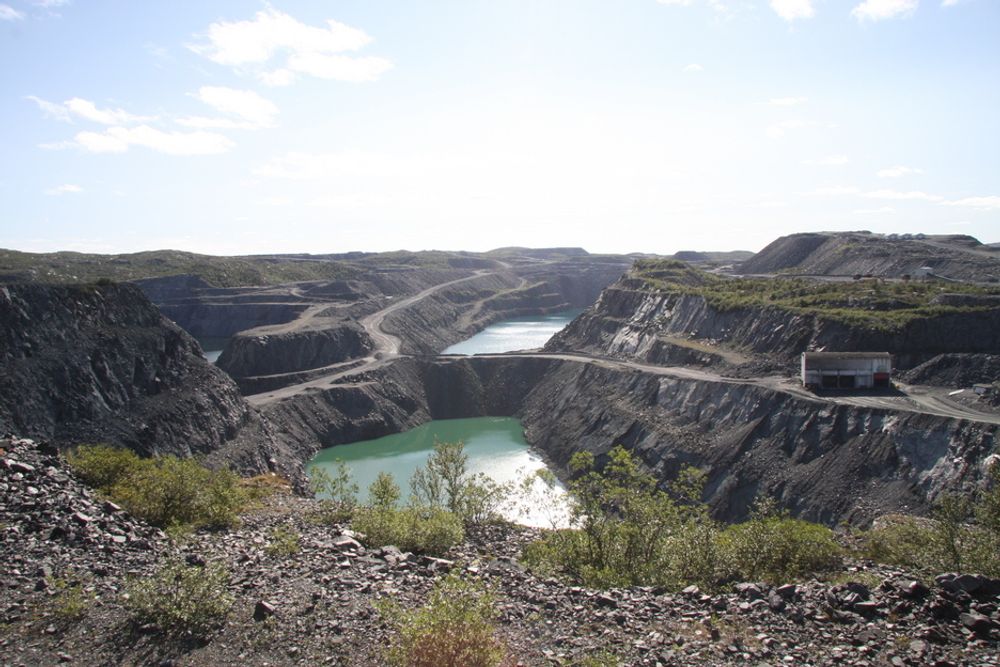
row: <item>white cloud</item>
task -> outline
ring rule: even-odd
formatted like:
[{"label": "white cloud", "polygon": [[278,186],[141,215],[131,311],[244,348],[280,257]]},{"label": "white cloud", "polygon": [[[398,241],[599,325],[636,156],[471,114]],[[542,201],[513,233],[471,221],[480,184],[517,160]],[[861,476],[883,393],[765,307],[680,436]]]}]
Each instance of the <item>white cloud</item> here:
[{"label": "white cloud", "polygon": [[100,109],[93,102],[80,98],[73,98],[60,104],[47,101],[35,96],[29,96],[26,98],[36,103],[46,116],[65,122],[71,122],[74,116],[93,122],[106,125],[117,125],[149,121],[152,117],[133,115],[121,109]]},{"label": "white cloud", "polygon": [[657,0],[659,4],[669,5],[674,6],[689,6],[693,4],[693,0]]},{"label": "white cloud", "polygon": [[691,63],[684,67],[682,71],[689,72],[700,72],[704,70],[703,66],[697,63]]},{"label": "white cloud", "polygon": [[31,0],[31,4],[39,7],[48,9],[71,5],[71,0]]},{"label": "white cloud", "polygon": [[831,155],[823,158],[803,161],[803,164],[813,166],[842,166],[849,163],[849,158],[844,155]]},{"label": "white cloud", "polygon": [[[311,75],[318,78],[330,79],[351,82],[364,82],[373,81],[392,67],[392,63],[384,58],[374,57],[357,58],[346,56],[315,53],[300,53],[289,56],[287,67],[292,71]],[[273,79],[273,73],[268,73],[262,76],[268,76]]]},{"label": "white cloud", "polygon": [[768,103],[770,106],[782,106],[780,107],[801,105],[807,103],[807,98],[803,97],[784,97],[780,98],[771,98]]},{"label": "white cloud", "polygon": [[824,186],[816,189],[806,194],[809,196],[837,196],[856,195],[860,193],[860,191],[857,187],[849,186]]},{"label": "white cloud", "polygon": [[25,15],[21,12],[20,12],[6,4],[0,4],[0,20],[7,21],[11,21],[22,20]]},{"label": "white cloud", "polygon": [[64,105],[50,102],[34,96],[27,96],[25,99],[32,101],[40,108],[45,116],[57,120],[64,122],[71,122],[69,111]]},{"label": "white cloud", "polygon": [[307,25],[282,12],[270,8],[258,12],[252,20],[231,22],[218,22],[210,25],[202,43],[189,45],[190,49],[220,64],[236,67],[264,66],[281,54],[287,55],[285,64],[277,69],[268,69],[257,74],[266,85],[288,85],[297,73],[352,82],[371,81],[392,67],[388,59],[373,57],[358,58],[340,54],[357,51],[370,43],[373,39],[362,30],[328,19],[326,29]]},{"label": "white cloud", "polygon": [[877,173],[878,178],[897,178],[909,175],[922,174],[924,170],[906,166],[899,165],[879,170]]},{"label": "white cloud", "polygon": [[882,189],[865,193],[864,196],[868,198],[878,199],[901,200],[917,200],[933,202],[939,202],[943,200],[941,196],[930,194],[920,191],[901,191]]},{"label": "white cloud", "polygon": [[863,216],[896,214],[896,210],[892,207],[884,206],[886,207],[863,209],[857,209],[852,211],[853,215]]},{"label": "white cloud", "polygon": [[811,0],[770,0],[770,6],[781,18],[787,21],[810,18],[814,16],[815,10]]},{"label": "white cloud", "polygon": [[235,144],[225,136],[215,133],[201,131],[189,132],[167,132],[144,125],[132,128],[111,127],[103,132],[80,132],[74,137],[74,141],[45,147],[52,148],[76,147],[95,153],[123,153],[128,151],[131,146],[139,146],[170,155],[186,156],[219,154],[230,150]]},{"label": "white cloud", "polygon": [[296,75],[290,70],[282,68],[277,70],[261,73],[258,78],[266,85],[276,87],[289,85],[294,82]]},{"label": "white cloud", "polygon": [[941,6],[944,7],[949,7],[954,6],[958,4],[964,0],[942,0]]},{"label": "white cloud", "polygon": [[45,190],[44,193],[49,196],[60,196],[66,194],[75,194],[82,193],[83,189],[81,186],[73,184],[64,184]]},{"label": "white cloud", "polygon": [[918,8],[919,0],[866,0],[852,9],[851,15],[860,21],[876,21],[911,15]]},{"label": "white cloud", "polygon": [[221,113],[235,116],[238,120],[227,118],[210,118],[192,117],[178,120],[179,124],[191,127],[206,127],[251,129],[273,127],[279,110],[274,103],[253,91],[236,89],[225,87],[203,86],[193,96]]},{"label": "white cloud", "polygon": [[965,198],[953,201],[944,202],[946,205],[980,209],[981,210],[1000,210],[1000,196],[981,196]]},{"label": "white cloud", "polygon": [[121,109],[100,109],[92,102],[79,98],[73,98],[63,103],[68,111],[87,120],[106,125],[114,125],[151,120],[150,117],[135,116]]}]

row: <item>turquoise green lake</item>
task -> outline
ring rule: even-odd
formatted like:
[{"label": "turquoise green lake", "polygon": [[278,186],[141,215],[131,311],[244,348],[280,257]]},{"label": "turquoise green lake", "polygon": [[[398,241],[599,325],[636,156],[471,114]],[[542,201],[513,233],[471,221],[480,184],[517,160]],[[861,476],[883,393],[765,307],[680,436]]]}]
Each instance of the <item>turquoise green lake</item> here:
[{"label": "turquoise green lake", "polygon": [[216,363],[224,348],[229,339],[228,337],[201,337],[197,339],[203,350],[205,358],[212,364]]},{"label": "turquoise green lake", "polygon": [[555,334],[581,313],[581,308],[545,315],[522,317],[495,323],[468,339],[444,349],[443,354],[457,354],[466,355],[499,353],[540,348]]},{"label": "turquoise green lake", "polygon": [[[320,451],[307,467],[307,471],[315,466],[326,468],[332,473],[338,459],[345,462],[360,490],[359,498],[363,503],[367,498],[367,488],[380,472],[392,473],[405,498],[409,496],[409,480],[415,470],[425,464],[436,442],[464,442],[470,473],[484,472],[498,482],[518,482],[546,466],[540,455],[531,451],[524,439],[522,426],[517,419],[496,417],[476,418],[432,421],[409,431],[372,440],[337,446]],[[536,481],[530,493],[516,499],[503,512],[507,518],[524,524],[537,526],[566,525],[565,492],[561,485],[548,495],[542,482]]]}]

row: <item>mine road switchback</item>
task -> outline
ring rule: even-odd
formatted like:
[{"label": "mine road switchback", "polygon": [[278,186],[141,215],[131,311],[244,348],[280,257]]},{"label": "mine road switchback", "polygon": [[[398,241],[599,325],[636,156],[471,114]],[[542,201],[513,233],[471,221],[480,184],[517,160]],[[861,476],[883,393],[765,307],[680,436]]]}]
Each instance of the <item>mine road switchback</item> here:
[{"label": "mine road switchback", "polygon": [[769,376],[754,378],[737,378],[683,366],[661,366],[581,352],[556,352],[522,351],[471,356],[438,354],[425,356],[405,355],[400,353],[402,341],[398,337],[383,330],[382,325],[389,314],[412,306],[446,287],[498,272],[489,270],[479,270],[468,276],[437,284],[414,295],[397,301],[362,318],[360,322],[376,345],[371,355],[331,369],[331,373],[278,389],[247,396],[248,402],[259,407],[309,392],[315,392],[338,385],[357,384],[347,379],[384,367],[397,359],[410,358],[441,360],[473,358],[535,358],[594,364],[611,369],[644,373],[693,381],[740,385],[752,385],[821,404],[837,404],[891,411],[902,411],[1000,425],[1000,414],[978,411],[952,400],[945,389],[930,387],[913,387],[897,384],[895,394],[816,394],[806,389],[795,379],[782,376]]}]

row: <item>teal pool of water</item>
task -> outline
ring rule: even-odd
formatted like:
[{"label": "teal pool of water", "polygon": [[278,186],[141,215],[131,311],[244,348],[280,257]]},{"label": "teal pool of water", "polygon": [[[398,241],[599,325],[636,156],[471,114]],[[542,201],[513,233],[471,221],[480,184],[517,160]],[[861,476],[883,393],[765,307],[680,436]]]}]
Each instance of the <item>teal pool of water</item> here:
[{"label": "teal pool of water", "polygon": [[508,352],[542,347],[552,337],[583,311],[577,309],[544,315],[522,317],[495,323],[468,339],[447,348],[442,353],[469,355]]},{"label": "teal pool of water", "polygon": [[[529,448],[524,439],[522,426],[517,419],[496,417],[476,418],[432,421],[406,432],[371,440],[333,447],[320,451],[306,468],[323,467],[333,474],[337,460],[345,461],[359,490],[359,498],[363,503],[367,498],[367,488],[381,472],[391,473],[402,490],[404,499],[409,496],[409,480],[415,470],[425,464],[436,442],[463,442],[468,456],[468,470],[473,473],[484,472],[498,482],[512,482],[516,484],[545,466],[543,459]],[[552,493],[547,493],[542,482],[536,481],[530,492],[512,499],[511,506],[504,509],[504,515],[509,519],[535,526],[565,525],[565,492],[560,484]]]},{"label": "teal pool of water", "polygon": [[229,339],[228,337],[201,337],[197,339],[203,350],[205,358],[212,364],[216,363],[224,348]]}]

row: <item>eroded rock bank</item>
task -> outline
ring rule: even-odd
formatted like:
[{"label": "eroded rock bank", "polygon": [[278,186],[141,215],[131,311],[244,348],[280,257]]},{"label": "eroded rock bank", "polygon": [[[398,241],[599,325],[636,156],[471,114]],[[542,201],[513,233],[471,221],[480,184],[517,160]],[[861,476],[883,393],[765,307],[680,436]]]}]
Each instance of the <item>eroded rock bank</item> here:
[{"label": "eroded rock bank", "polygon": [[212,461],[249,473],[270,470],[275,438],[265,420],[244,401],[231,378],[203,360],[197,341],[162,315],[134,285],[49,286],[26,284],[0,287],[0,432],[15,433],[47,440],[60,447],[90,442],[105,442],[127,447],[143,454],[203,455]]},{"label": "eroded rock bank", "polygon": [[701,295],[652,289],[640,279],[626,277],[604,291],[597,303],[546,344],[547,351],[579,350],[664,364],[679,363],[738,363],[741,351],[771,362],[775,368],[786,366],[802,352],[812,350],[890,351],[897,368],[910,368],[943,353],[990,353],[1000,349],[1000,307],[992,307],[992,301],[979,304],[989,309],[966,312],[949,312],[910,321],[899,327],[876,328],[852,324],[819,314],[807,314],[770,306],[718,308]]},{"label": "eroded rock bank", "polygon": [[408,429],[433,419],[485,416],[516,416],[522,418],[527,440],[563,471],[574,451],[586,450],[602,456],[616,443],[633,450],[659,479],[669,482],[685,464],[703,468],[709,474],[705,497],[717,519],[738,520],[746,517],[755,496],[771,496],[797,516],[832,525],[844,520],[861,525],[886,512],[903,511],[921,514],[941,491],[973,488],[982,477],[982,461],[996,449],[999,426],[900,411],[829,404],[749,384],[685,379],[608,365],[540,357],[482,357],[440,360],[401,359],[357,378],[357,382],[309,392],[265,406],[264,412],[281,430],[286,455],[304,463],[323,447],[374,438]]},{"label": "eroded rock bank", "polygon": [[270,333],[260,332],[237,336],[229,342],[217,362],[217,366],[236,379],[247,377],[280,373],[292,373],[321,367],[364,356],[374,348],[371,338],[356,321],[341,319],[322,328],[318,327],[302,331],[291,331]]}]

